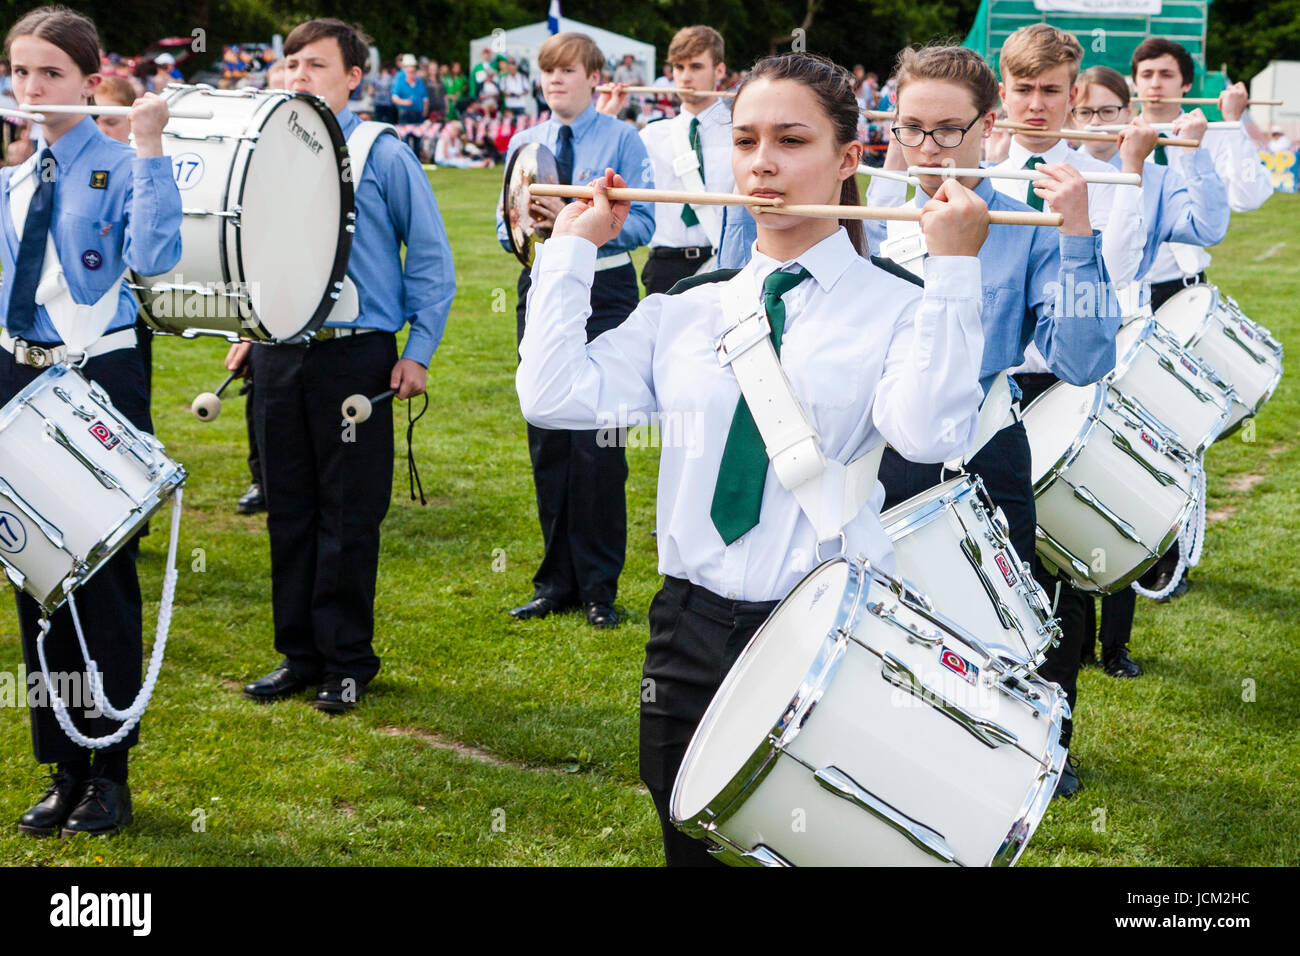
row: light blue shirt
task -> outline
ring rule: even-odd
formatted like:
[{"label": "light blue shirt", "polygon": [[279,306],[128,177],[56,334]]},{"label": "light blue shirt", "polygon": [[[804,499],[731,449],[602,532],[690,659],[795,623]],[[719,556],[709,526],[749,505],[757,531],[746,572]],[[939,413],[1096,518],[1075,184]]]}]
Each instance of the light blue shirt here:
[{"label": "light blue shirt", "polygon": [[[1205,247],[1216,245],[1225,239],[1230,219],[1230,208],[1226,199],[1226,189],[1214,166],[1213,158],[1208,150],[1188,150],[1179,173],[1171,167],[1146,161],[1142,175],[1143,182],[1144,218],[1147,225],[1147,237],[1137,275],[1141,280],[1151,268],[1163,242],[1174,241]],[[1108,161],[1117,168],[1122,168],[1121,156],[1117,153]]]},{"label": "light blue shirt", "polygon": [[757,237],[756,222],[746,206],[724,206],[721,244],[717,258],[717,268],[722,269],[739,269],[744,267],[749,260],[752,246]]},{"label": "light blue shirt", "polygon": [[[84,118],[50,146],[58,168],[50,230],[72,298],[79,304],[92,305],[117,282],[120,288],[118,308],[105,333],[133,326],[140,306],[134,294],[120,278],[127,267],[143,275],[159,275],[173,268],[181,257],[181,203],[168,156],[139,158],[131,147],[102,134],[92,117]],[[0,266],[6,276],[14,274],[20,243],[11,217],[9,197],[15,167],[0,169]],[[44,307],[38,305],[30,341],[55,343],[62,341]],[[0,321],[7,317],[12,283],[0,282]],[[37,126],[36,157],[46,145]]]},{"label": "light blue shirt", "polygon": [[[986,395],[999,372],[1022,364],[1026,345],[1034,341],[1052,373],[1070,384],[1082,385],[1096,381],[1115,367],[1115,337],[1120,325],[1120,313],[1111,294],[1099,298],[1097,290],[1109,290],[1109,277],[1102,258],[1100,233],[1094,229],[1092,236],[1065,235],[1053,227],[991,225],[979,255],[983,287],[982,316],[985,344],[979,379]],[[973,191],[993,210],[1028,211],[1030,207],[994,189],[988,179],[982,179]],[[877,251],[887,234],[884,220],[869,220],[863,221],[870,246]],[[1013,400],[1022,394],[1012,379]],[[923,202],[928,197],[918,188],[918,198]]]},{"label": "light blue shirt", "polygon": [[[589,105],[572,123],[574,160],[571,183],[584,186],[610,168],[621,175],[630,188],[654,188],[653,168],[642,140],[633,125],[597,111]],[[598,258],[630,251],[648,243],[654,232],[654,215],[651,203],[633,202],[628,216],[618,236],[599,248]],[[553,117],[547,121],[516,133],[510,140],[506,160],[507,164],[517,149],[528,143],[540,142],[558,156],[560,122]],[[509,248],[502,212],[498,208],[496,219],[498,240],[503,248]]]},{"label": "light blue shirt", "polygon": [[[457,285],[448,239],[430,182],[412,150],[393,135],[380,135],[374,143],[355,191],[356,225],[346,272],[358,289],[361,313],[354,323],[330,323],[398,332],[408,321],[412,326],[401,356],[427,367],[442,338]],[[347,108],[336,115],[345,138],[358,126],[360,119]],[[403,243],[406,247],[405,264],[400,253]]]}]

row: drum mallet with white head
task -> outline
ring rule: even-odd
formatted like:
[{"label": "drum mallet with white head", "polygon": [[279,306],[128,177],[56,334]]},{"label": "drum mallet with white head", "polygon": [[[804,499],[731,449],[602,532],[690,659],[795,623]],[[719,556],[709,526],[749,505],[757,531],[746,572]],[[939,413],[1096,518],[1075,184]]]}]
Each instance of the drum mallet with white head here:
[{"label": "drum mallet with white head", "polygon": [[391,398],[396,395],[396,389],[391,389],[369,398],[359,393],[348,397],[342,404],[341,408],[344,419],[354,424],[366,422],[371,416],[373,404]]},{"label": "drum mallet with white head", "polygon": [[198,395],[192,402],[191,410],[195,417],[204,422],[211,422],[219,416],[222,406],[220,396],[236,376],[233,371],[214,392],[205,392]]}]

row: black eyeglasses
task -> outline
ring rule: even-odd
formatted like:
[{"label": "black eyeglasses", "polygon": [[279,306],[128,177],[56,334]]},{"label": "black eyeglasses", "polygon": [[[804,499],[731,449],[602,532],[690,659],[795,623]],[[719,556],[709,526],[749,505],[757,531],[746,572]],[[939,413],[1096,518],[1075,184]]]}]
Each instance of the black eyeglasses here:
[{"label": "black eyeglasses", "polygon": [[926,136],[930,136],[938,147],[945,148],[954,148],[960,145],[966,133],[983,117],[982,113],[964,127],[944,126],[929,131],[917,126],[897,126],[891,128],[891,132],[902,146],[913,148],[921,146]]},{"label": "black eyeglasses", "polygon": [[1095,109],[1086,107],[1076,107],[1071,110],[1071,114],[1077,119],[1085,123],[1089,122],[1095,114],[1102,122],[1111,122],[1118,118],[1123,107],[1119,106],[1106,106]]}]

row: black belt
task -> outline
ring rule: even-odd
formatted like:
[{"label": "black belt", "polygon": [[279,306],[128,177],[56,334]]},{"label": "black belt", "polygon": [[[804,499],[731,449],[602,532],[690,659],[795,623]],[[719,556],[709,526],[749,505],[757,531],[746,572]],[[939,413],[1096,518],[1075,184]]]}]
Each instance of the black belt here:
[{"label": "black belt", "polygon": [[701,246],[699,247],[650,247],[649,254],[651,258],[685,259],[692,260],[711,257],[714,251],[711,246]]},{"label": "black belt", "polygon": [[1190,285],[1202,284],[1207,281],[1203,271],[1195,276],[1175,279],[1149,284],[1153,299],[1159,293],[1165,293],[1171,295]]},{"label": "black belt", "polygon": [[682,604],[683,608],[693,610],[703,616],[719,622],[729,624],[744,618],[767,618],[780,602],[774,601],[753,602],[728,599],[688,580],[665,575],[663,590]]}]

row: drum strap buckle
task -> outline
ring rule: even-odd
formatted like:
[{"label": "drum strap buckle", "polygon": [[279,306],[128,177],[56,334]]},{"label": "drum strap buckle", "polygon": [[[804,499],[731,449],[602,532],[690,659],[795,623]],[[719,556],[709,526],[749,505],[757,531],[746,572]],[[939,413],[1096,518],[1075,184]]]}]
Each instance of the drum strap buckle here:
[{"label": "drum strap buckle", "polygon": [[[843,531],[838,533],[837,538],[826,539],[826,541],[818,541],[815,547],[815,555],[818,564],[835,557],[846,557],[847,540]],[[823,545],[827,543],[838,539],[837,550],[833,553],[823,557],[822,552]]]}]

